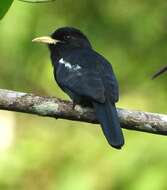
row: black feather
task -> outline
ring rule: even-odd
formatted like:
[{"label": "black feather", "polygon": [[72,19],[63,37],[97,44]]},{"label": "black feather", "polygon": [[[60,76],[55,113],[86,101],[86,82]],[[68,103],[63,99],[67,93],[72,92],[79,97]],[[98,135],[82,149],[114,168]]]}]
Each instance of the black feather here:
[{"label": "black feather", "polygon": [[120,149],[124,144],[124,139],[122,131],[120,126],[120,122],[118,117],[117,112],[115,105],[108,100],[105,100],[107,101],[103,103],[93,102],[93,107],[94,105],[96,115],[98,119],[101,124],[102,129],[105,136],[109,144],[115,148]]},{"label": "black feather", "polygon": [[55,79],[60,87],[68,94],[75,103],[79,103],[85,105],[93,105],[96,112],[97,117],[102,126],[103,132],[106,138],[110,145],[118,149],[119,149],[124,145],[124,140],[117,113],[115,106],[115,102],[117,102],[119,98],[118,88],[118,84],[111,65],[103,56],[94,51],[87,37],[81,32],[77,29],[69,27],[65,27],[57,30],[50,36],[60,42],[53,44],[49,44],[49,48],[51,53],[52,64],[54,69],[54,73]]}]

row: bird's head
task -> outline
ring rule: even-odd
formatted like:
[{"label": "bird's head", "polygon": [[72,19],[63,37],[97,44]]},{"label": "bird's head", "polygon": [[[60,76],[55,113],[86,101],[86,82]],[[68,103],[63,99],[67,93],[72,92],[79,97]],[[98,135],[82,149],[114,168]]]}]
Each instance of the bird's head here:
[{"label": "bird's head", "polygon": [[38,42],[45,43],[49,45],[49,47],[53,47],[57,46],[62,45],[73,47],[81,47],[79,48],[86,47],[91,47],[91,45],[89,41],[85,35],[79,30],[71,27],[64,27],[57,29],[53,34],[52,32],[51,36],[46,36],[38,37],[32,40],[34,42]]}]

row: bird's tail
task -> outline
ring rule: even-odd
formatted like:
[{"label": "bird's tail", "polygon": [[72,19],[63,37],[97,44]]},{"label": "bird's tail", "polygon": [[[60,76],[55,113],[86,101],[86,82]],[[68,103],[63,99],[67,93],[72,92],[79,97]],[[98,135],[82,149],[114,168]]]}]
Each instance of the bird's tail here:
[{"label": "bird's tail", "polygon": [[93,102],[93,107],[94,107],[97,118],[101,124],[102,129],[105,136],[109,144],[113,147],[119,149],[124,145],[124,139],[122,131],[120,125],[119,119],[118,117],[116,108],[114,103],[111,103],[110,100],[106,100],[106,102],[104,103]]}]

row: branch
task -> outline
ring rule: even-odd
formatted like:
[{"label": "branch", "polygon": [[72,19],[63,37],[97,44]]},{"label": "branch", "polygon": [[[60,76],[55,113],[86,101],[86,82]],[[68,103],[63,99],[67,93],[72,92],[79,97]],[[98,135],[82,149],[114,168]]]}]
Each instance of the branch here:
[{"label": "branch", "polygon": [[[0,89],[0,109],[5,110],[20,112],[34,114],[42,116],[46,116],[51,117],[58,119],[58,118],[78,121],[82,121],[92,123],[98,123],[95,115],[93,109],[89,108],[84,108],[78,105],[73,110],[72,106],[72,102],[61,100],[53,97],[49,97],[39,96],[32,94],[13,91],[8,90]],[[167,135],[167,115],[152,113],[137,111],[128,110],[122,109],[117,109],[121,124],[122,127],[127,129],[141,131],[163,135]]]}]

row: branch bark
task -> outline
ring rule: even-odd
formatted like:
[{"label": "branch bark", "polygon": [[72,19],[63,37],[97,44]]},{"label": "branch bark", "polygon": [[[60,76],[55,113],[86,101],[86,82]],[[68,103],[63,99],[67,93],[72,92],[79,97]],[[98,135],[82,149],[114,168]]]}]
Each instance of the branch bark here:
[{"label": "branch bark", "polygon": [[[62,100],[52,97],[37,96],[37,95],[27,93],[12,91],[10,90],[0,89],[0,110],[6,110],[26,113],[35,114],[41,116],[45,116],[52,117],[58,119],[58,118],[71,120],[80,121],[91,123],[98,123],[95,115],[93,109],[89,108],[84,108],[78,105],[73,110],[72,106],[72,102]],[[147,132],[156,134],[167,135],[167,115],[145,112],[123,109],[117,109],[121,124],[121,127],[127,129]]]}]

